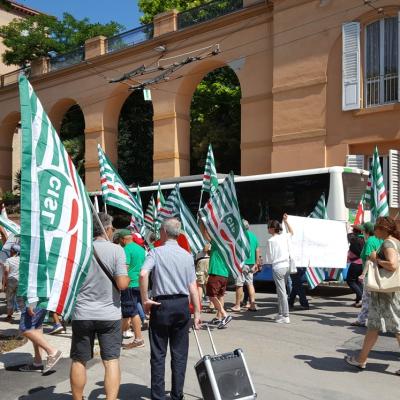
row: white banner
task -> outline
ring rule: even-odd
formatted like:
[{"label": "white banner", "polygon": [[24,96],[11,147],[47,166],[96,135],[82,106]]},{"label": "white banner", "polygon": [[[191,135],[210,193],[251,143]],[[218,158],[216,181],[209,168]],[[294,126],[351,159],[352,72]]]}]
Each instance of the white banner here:
[{"label": "white banner", "polygon": [[288,221],[294,232],[292,239],[292,256],[294,257],[297,267],[341,268],[345,268],[347,263],[347,255],[349,246],[347,239],[347,227],[346,222],[293,216],[289,216]]}]

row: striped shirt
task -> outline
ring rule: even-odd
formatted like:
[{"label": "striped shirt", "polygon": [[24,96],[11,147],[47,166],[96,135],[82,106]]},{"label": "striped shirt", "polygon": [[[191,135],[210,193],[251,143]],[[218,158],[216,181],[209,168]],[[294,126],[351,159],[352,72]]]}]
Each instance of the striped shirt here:
[{"label": "striped shirt", "polygon": [[175,240],[168,240],[164,245],[151,250],[148,255],[141,269],[152,272],[152,293],[154,297],[165,295],[174,295],[178,294],[189,295],[189,285],[196,281],[195,267],[193,258],[188,252],[181,248]]}]

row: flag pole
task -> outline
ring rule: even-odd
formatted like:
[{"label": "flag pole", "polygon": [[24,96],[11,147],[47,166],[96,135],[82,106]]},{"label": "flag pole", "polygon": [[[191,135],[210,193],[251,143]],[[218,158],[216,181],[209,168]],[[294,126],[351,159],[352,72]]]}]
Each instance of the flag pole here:
[{"label": "flag pole", "polygon": [[97,222],[101,228],[106,239],[106,240],[110,241],[110,239],[108,237],[104,227],[100,220],[100,219],[96,210],[92,202],[90,200],[89,202],[91,206],[92,212],[94,216],[95,217]]},{"label": "flag pole", "polygon": [[199,212],[201,208],[203,194],[204,190],[202,188],[201,193],[200,200],[198,209],[197,218],[197,222],[199,222]]}]

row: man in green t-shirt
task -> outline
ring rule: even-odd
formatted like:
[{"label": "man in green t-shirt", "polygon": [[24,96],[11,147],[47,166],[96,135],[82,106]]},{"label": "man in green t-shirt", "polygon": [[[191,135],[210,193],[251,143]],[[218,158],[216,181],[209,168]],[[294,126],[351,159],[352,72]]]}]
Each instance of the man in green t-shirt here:
[{"label": "man in green t-shirt", "polygon": [[246,284],[248,291],[250,303],[249,311],[257,311],[257,307],[255,301],[255,291],[253,281],[253,274],[258,270],[260,262],[260,252],[258,239],[254,233],[249,230],[249,224],[247,220],[243,220],[243,224],[246,230],[246,234],[250,244],[250,257],[246,260],[242,270],[242,275],[236,279],[236,301],[235,306],[230,309],[235,312],[240,312],[241,308],[240,304],[242,300],[243,296],[243,288]]},{"label": "man in green t-shirt", "polygon": [[229,274],[229,267],[225,262],[216,243],[210,237],[203,224],[201,224],[200,227],[204,237],[211,245],[209,268],[209,275],[206,287],[206,295],[207,295],[217,311],[217,316],[210,322],[218,327],[218,329],[222,329],[232,320],[232,316],[225,311],[224,304],[224,297],[227,286]]},{"label": "man in green t-shirt", "polygon": [[122,347],[129,349],[143,347],[144,345],[144,340],[141,331],[141,320],[139,314],[137,305],[140,300],[139,278],[142,266],[146,256],[144,248],[133,241],[132,234],[128,229],[121,229],[118,234],[119,240],[121,245],[124,249],[126,257],[126,262],[128,266],[128,275],[130,279],[130,283],[128,289],[121,291],[121,307],[123,320],[122,324],[123,338],[132,338],[133,336],[129,326],[132,326],[135,339]]}]

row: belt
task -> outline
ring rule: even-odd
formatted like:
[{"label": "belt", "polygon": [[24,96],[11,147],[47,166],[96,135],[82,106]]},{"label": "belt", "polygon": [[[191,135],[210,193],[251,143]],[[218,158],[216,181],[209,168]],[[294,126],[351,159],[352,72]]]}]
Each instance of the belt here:
[{"label": "belt", "polygon": [[155,302],[156,301],[163,300],[168,300],[182,298],[188,298],[188,295],[182,294],[175,294],[173,295],[162,295],[154,297]]}]

